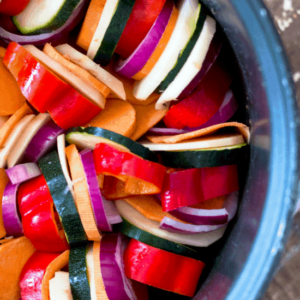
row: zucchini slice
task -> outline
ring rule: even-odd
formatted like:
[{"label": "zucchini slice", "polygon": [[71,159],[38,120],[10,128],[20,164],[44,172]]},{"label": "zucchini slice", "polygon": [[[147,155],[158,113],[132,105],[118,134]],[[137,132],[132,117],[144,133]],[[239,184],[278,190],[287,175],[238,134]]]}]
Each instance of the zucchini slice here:
[{"label": "zucchini slice", "polygon": [[227,147],[194,150],[190,151],[163,151],[159,153],[163,161],[163,165],[174,168],[193,168],[214,167],[234,164],[238,164],[240,162],[245,158],[248,148],[248,144],[245,143]]},{"label": "zucchini slice", "polygon": [[223,235],[225,231],[227,226],[224,226],[221,228],[212,232],[195,234],[190,235],[186,234],[182,234],[174,233],[163,230],[159,228],[160,223],[150,220],[146,218],[140,213],[123,200],[116,200],[115,203],[119,213],[121,217],[125,219],[132,224],[140,229],[158,237],[165,239],[169,241],[181,244],[199,247],[207,247],[215,242],[220,239]]},{"label": "zucchini slice", "polygon": [[23,12],[13,18],[13,22],[22,34],[37,34],[50,33],[56,30],[65,24],[76,8],[83,0],[31,0]]},{"label": "zucchini slice", "polygon": [[90,44],[87,55],[96,62],[104,66],[108,65],[117,46],[130,15],[135,2],[135,0],[107,0],[104,7],[101,17],[91,43]]},{"label": "zucchini slice", "polygon": [[145,159],[150,161],[157,162],[158,160],[156,154],[140,144],[126,137],[111,131],[96,127],[90,127],[84,128],[82,127],[70,128],[68,135],[67,133],[66,139],[69,144],[74,144],[80,149],[84,149],[88,148],[94,150],[96,144],[101,143],[105,143],[117,148],[121,151],[129,151]]},{"label": "zucchini slice", "polygon": [[39,165],[42,172],[45,177],[49,189],[55,205],[57,211],[59,215],[68,241],[71,246],[82,243],[82,242],[86,241],[86,237],[85,232],[78,213],[71,193],[62,170],[57,152],[53,151],[38,161]]},{"label": "zucchini slice", "polygon": [[121,232],[125,235],[129,237],[154,247],[170,252],[180,255],[189,257],[197,259],[198,255],[197,251],[186,246],[173,242],[169,241],[165,239],[154,235],[148,232],[137,227],[124,218],[122,218],[123,222],[117,225],[117,230]]},{"label": "zucchini slice", "polygon": [[69,262],[69,277],[73,299],[76,300],[86,300],[91,299],[90,287],[87,275],[87,264],[86,260],[87,248],[87,243],[73,248],[72,247],[70,251]]},{"label": "zucchini slice", "polygon": [[55,272],[55,276],[49,281],[49,289],[50,299],[53,300],[69,300],[73,299],[71,292],[71,289],[69,279],[69,274],[68,272],[58,271],[59,272]]}]

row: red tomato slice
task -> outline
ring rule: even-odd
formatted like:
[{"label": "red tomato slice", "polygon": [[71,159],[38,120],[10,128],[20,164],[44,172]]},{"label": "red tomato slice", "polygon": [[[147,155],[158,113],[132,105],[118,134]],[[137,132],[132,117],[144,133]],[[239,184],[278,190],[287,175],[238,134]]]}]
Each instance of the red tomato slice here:
[{"label": "red tomato slice", "polygon": [[17,15],[23,11],[26,7],[28,4],[30,0],[2,0],[0,4],[0,13],[7,14],[5,15],[13,16]]}]

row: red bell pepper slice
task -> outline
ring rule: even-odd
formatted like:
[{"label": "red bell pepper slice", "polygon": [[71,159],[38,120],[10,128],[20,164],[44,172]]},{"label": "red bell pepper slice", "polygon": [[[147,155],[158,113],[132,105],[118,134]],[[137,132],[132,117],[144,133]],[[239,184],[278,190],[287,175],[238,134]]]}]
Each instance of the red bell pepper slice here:
[{"label": "red bell pepper slice", "polygon": [[87,123],[97,115],[101,112],[101,108],[97,106],[80,94],[74,89],[72,89],[66,94],[58,100],[52,108],[48,110],[52,118],[57,125],[66,130],[72,127],[82,126]]},{"label": "red bell pepper slice", "polygon": [[59,252],[69,249],[67,241],[58,216],[54,209],[54,204],[44,176],[42,175],[21,185],[19,189],[18,196],[19,209],[22,219],[22,223],[25,236],[30,240],[36,249],[40,251]]},{"label": "red bell pepper slice", "polygon": [[21,46],[14,42],[11,42],[8,47],[3,60],[4,65],[8,68],[16,80],[24,96],[31,104],[35,109],[42,113],[46,112],[50,108],[64,95],[74,89],[48,70],[27,51]]},{"label": "red bell pepper slice", "polygon": [[164,178],[165,172],[165,167],[157,163],[152,162],[141,158],[131,153],[118,150],[111,146],[103,143],[99,143],[101,144],[97,144],[93,153],[94,161],[97,175],[102,174],[119,177],[132,177],[153,185],[159,189],[157,190],[161,190]]},{"label": "red bell pepper slice", "polygon": [[28,4],[30,0],[2,0],[0,3],[0,13],[7,14],[5,15],[13,16],[17,15],[23,11],[26,7]]},{"label": "red bell pepper slice", "polygon": [[161,194],[161,200],[163,211],[167,212],[176,209],[180,207],[189,206],[202,202],[206,200],[225,195],[238,190],[239,189],[238,172],[236,165],[227,165],[229,166],[211,167],[176,171],[172,170],[166,174]]},{"label": "red bell pepper slice", "polygon": [[203,262],[187,257],[182,256],[159,249],[153,247],[133,239],[131,239],[124,253],[125,273],[127,277],[142,283],[165,290],[187,296],[192,297],[195,293],[200,276],[205,266]]},{"label": "red bell pepper slice", "polygon": [[171,107],[164,118],[164,122],[167,127],[181,129],[187,126],[192,128],[200,126],[208,121],[218,111],[229,88],[232,81],[232,79],[228,72],[224,67],[223,67],[219,57],[197,87],[189,96]]},{"label": "red bell pepper slice", "polygon": [[129,18],[124,29],[116,49],[116,53],[120,54],[124,58],[128,58],[134,51],[142,41],[145,37],[157,18],[164,5],[167,0],[136,0]]},{"label": "red bell pepper slice", "polygon": [[21,300],[42,300],[42,292],[41,288],[44,275],[49,264],[61,254],[55,253],[41,252],[37,251],[31,256],[23,268],[20,277],[20,282]]}]

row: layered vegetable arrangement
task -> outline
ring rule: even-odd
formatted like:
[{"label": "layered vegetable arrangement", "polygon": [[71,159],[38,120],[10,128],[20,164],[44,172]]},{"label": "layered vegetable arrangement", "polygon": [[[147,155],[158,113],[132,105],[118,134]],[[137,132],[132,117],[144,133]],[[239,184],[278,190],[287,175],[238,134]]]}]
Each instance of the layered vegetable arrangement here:
[{"label": "layered vegetable arrangement", "polygon": [[[149,299],[149,287],[193,298],[206,261],[201,252],[222,237],[228,224],[237,212],[240,186],[238,168],[244,164],[249,142],[249,127],[234,121],[238,103],[231,88],[234,76],[226,64],[226,53],[222,33],[209,13],[197,0],[118,0],[39,0],[21,1],[1,0],[0,5],[1,20],[0,37],[10,44],[0,50],[0,208],[0,285],[8,288],[1,292],[0,299],[39,299],[44,300],[93,299]],[[67,35],[76,25],[85,16],[76,41],[77,45],[69,45]]]}]

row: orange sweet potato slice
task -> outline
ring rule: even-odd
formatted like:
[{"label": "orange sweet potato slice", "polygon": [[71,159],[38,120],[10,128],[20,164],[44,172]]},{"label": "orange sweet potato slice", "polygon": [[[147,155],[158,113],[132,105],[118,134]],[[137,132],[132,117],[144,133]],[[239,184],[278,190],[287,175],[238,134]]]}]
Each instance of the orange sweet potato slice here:
[{"label": "orange sweet potato slice", "polygon": [[4,227],[2,213],[2,199],[4,191],[6,186],[9,181],[9,179],[7,175],[6,174],[5,169],[1,168],[0,169],[0,238],[2,238],[6,236],[6,232]]},{"label": "orange sweet potato slice", "polygon": [[244,124],[236,122],[227,122],[229,123],[224,123],[215,125],[202,129],[187,133],[177,135],[169,136],[158,136],[146,135],[146,138],[153,143],[168,143],[172,144],[183,141],[201,137],[204,136],[210,135],[214,133],[223,128],[230,127],[232,127],[241,133],[244,137],[247,143],[249,143],[250,137],[249,127],[248,127]]},{"label": "orange sweet potato slice", "polygon": [[22,107],[12,115],[6,123],[1,127],[0,132],[0,148],[1,148],[9,135],[17,123],[25,116],[33,113],[30,107],[25,103],[24,103]]},{"label": "orange sweet potato slice", "polygon": [[224,203],[226,198],[225,194],[224,196],[213,198],[191,206],[192,208],[203,209],[221,209],[224,207]]},{"label": "orange sweet potato slice", "polygon": [[5,55],[6,51],[6,49],[2,47],[0,47],[0,58],[3,59]]},{"label": "orange sweet potato slice", "polygon": [[165,115],[167,111],[168,110],[156,110],[155,107],[155,103],[146,106],[138,105],[134,105],[134,108],[136,112],[136,128],[134,132],[131,136],[130,138],[134,141],[138,139],[150,129],[160,121],[162,120]]},{"label": "orange sweet potato slice", "polygon": [[162,209],[161,205],[156,201],[155,196],[150,196],[140,195],[142,196],[129,197],[122,199],[122,200],[126,202],[148,219],[158,222],[162,221],[164,217],[167,217],[171,219],[175,220],[179,222],[186,223],[186,222],[180,220],[170,214],[166,212],[163,212]]},{"label": "orange sweet potato slice", "polygon": [[42,300],[48,300],[50,299],[49,288],[49,281],[55,276],[55,272],[57,272],[64,268],[64,267],[68,265],[69,261],[69,255],[70,251],[66,250],[49,264],[44,275],[42,282],[41,290],[42,292]]},{"label": "orange sweet potato slice", "polygon": [[29,240],[25,237],[20,237],[13,240],[0,246],[0,275],[1,273],[0,279],[1,293],[0,300],[19,300],[20,296],[19,277],[24,266],[27,261],[35,251],[35,249]]},{"label": "orange sweet potato slice", "polygon": [[0,116],[0,130],[3,126],[8,120],[10,116]]},{"label": "orange sweet potato slice", "polygon": [[[2,58],[0,58],[0,112],[0,116],[6,116],[14,114],[26,101],[25,97],[23,96],[19,87],[15,79],[8,69],[4,66]],[[1,52],[0,55],[1,57]]]},{"label": "orange sweet potato slice", "polygon": [[125,136],[129,137],[134,133],[136,126],[136,112],[132,105],[128,102],[122,100],[116,99],[108,99],[106,103],[105,109],[103,110],[87,124],[83,127],[98,127],[112,131]]}]

